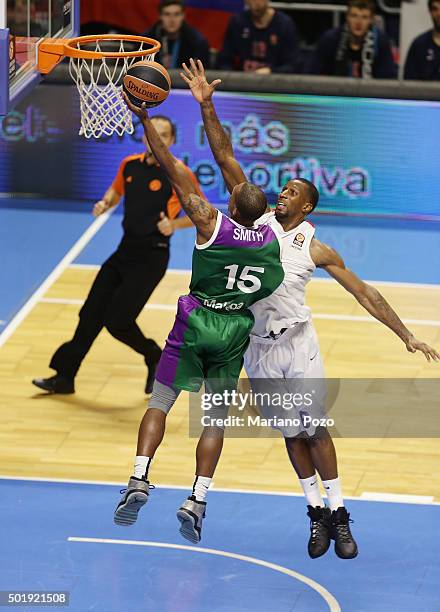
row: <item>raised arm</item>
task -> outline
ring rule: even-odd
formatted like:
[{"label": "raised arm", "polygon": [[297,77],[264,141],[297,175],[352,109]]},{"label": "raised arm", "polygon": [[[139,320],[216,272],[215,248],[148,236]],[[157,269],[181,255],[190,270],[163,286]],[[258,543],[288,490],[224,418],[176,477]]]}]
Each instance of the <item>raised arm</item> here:
[{"label": "raised arm", "polygon": [[358,302],[374,317],[392,330],[404,343],[408,351],[412,353],[420,350],[428,360],[440,361],[440,354],[430,346],[416,339],[406,327],[397,314],[377,289],[366,283],[350,270],[346,268],[343,259],[334,249],[314,239],[311,246],[311,256],[316,266],[322,268],[355,297]]},{"label": "raised arm", "polygon": [[146,138],[148,139],[153,155],[166,173],[175,190],[184,210],[197,228],[198,242],[201,243],[210,239],[214,231],[217,217],[217,210],[200,196],[196,192],[195,187],[182,163],[174,157],[162,141],[152,123],[145,108],[139,108],[133,105],[124,93],[124,99],[130,110],[138,116],[143,126]]},{"label": "raised arm", "polygon": [[231,141],[227,133],[219,121],[212,99],[215,88],[221,83],[221,79],[216,79],[210,85],[207,80],[204,67],[201,61],[196,62],[191,58],[189,67],[183,63],[184,72],[180,73],[184,80],[189,86],[194,97],[200,104],[203,122],[213,156],[221,171],[227,187],[230,193],[236,185],[246,182],[246,177],[239,163],[235,158]]}]

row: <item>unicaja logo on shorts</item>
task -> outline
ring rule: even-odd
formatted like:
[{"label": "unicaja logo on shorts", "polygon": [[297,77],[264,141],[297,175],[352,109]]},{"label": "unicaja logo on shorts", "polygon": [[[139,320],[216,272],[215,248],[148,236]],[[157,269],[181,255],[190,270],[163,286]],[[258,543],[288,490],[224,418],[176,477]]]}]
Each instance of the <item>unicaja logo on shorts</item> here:
[{"label": "unicaja logo on shorts", "polygon": [[203,303],[204,306],[214,309],[223,309],[227,311],[235,310],[239,310],[244,307],[244,303],[240,303],[222,302],[218,302],[214,299],[205,299]]},{"label": "unicaja logo on shorts", "polygon": [[298,233],[295,237],[293,241],[293,245],[295,245],[299,247],[300,249],[303,245],[305,240],[305,236],[301,233]]}]

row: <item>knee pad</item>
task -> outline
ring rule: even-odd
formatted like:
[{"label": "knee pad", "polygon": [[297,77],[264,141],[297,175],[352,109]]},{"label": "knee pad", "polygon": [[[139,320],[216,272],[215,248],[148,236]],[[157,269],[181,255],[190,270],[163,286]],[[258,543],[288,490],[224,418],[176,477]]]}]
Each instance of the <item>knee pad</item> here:
[{"label": "knee pad", "polygon": [[166,414],[168,414],[180,394],[180,390],[163,384],[156,380],[155,380],[153,385],[153,389],[148,408],[153,408],[158,409],[162,411]]}]

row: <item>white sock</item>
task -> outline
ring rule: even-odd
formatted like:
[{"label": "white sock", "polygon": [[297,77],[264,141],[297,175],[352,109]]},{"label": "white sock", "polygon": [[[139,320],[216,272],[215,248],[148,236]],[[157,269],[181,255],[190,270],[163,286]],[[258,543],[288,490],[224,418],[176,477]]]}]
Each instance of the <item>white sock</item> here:
[{"label": "white sock", "polygon": [[326,492],[330,509],[332,511],[336,510],[340,507],[344,506],[340,481],[339,477],[334,479],[328,480],[322,480],[322,483]]},{"label": "white sock", "polygon": [[135,460],[134,469],[134,476],[139,479],[143,478],[148,479],[148,474],[149,468],[151,464],[152,458],[145,456],[136,456]]},{"label": "white sock", "polygon": [[200,476],[196,475],[196,477],[193,486],[193,494],[198,502],[203,502],[206,496],[210,485],[212,481],[212,478]]},{"label": "white sock", "polygon": [[307,504],[313,507],[324,507],[324,503],[320,492],[317,475],[316,474],[308,478],[302,479],[298,479],[303,489],[306,498]]}]

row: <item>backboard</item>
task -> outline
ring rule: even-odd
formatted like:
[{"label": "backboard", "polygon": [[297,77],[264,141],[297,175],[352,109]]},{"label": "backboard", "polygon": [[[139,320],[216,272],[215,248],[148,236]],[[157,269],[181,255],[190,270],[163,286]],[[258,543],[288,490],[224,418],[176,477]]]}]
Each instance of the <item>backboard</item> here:
[{"label": "backboard", "polygon": [[4,115],[20,101],[42,78],[37,69],[37,55],[39,43],[46,38],[70,38],[77,35],[79,28],[79,8],[80,0],[0,0],[0,115]]}]

